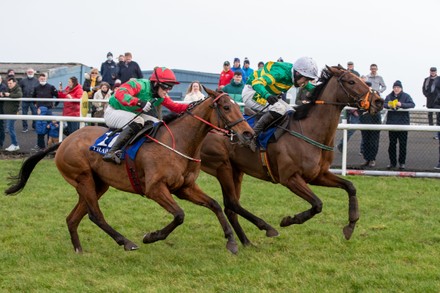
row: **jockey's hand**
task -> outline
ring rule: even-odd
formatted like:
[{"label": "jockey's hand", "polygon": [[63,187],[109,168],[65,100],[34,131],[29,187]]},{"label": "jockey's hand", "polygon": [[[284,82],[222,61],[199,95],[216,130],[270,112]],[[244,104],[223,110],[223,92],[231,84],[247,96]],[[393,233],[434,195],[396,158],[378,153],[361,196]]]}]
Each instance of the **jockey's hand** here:
[{"label": "jockey's hand", "polygon": [[149,112],[151,109],[151,104],[150,102],[140,101],[136,105],[143,109],[141,110],[144,112]]},{"label": "jockey's hand", "polygon": [[275,95],[271,95],[267,98],[267,102],[271,105],[276,104],[274,103],[278,102],[278,96]]}]

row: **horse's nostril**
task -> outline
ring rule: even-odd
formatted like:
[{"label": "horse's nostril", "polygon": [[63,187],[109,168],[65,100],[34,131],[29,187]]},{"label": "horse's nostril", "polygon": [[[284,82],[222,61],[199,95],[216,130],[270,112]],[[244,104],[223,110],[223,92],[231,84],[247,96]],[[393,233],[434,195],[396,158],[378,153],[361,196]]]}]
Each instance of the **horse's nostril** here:
[{"label": "horse's nostril", "polygon": [[248,140],[251,140],[253,136],[251,132],[250,132],[247,131],[243,133],[244,138]]}]

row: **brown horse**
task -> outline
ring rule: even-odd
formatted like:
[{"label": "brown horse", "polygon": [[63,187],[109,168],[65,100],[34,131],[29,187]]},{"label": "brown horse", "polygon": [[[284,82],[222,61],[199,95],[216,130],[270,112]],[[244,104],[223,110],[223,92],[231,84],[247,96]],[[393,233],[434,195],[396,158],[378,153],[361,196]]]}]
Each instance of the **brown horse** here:
[{"label": "brown horse", "polygon": [[[172,194],[196,204],[207,207],[215,213],[223,229],[227,241],[226,248],[235,254],[238,248],[232,229],[223,213],[221,206],[213,199],[204,193],[195,182],[200,172],[200,160],[192,159],[199,157],[202,140],[213,127],[231,135],[235,134],[244,142],[249,142],[253,135],[253,131],[243,118],[238,105],[225,93],[218,93],[205,88],[209,96],[204,100],[192,104],[184,114],[168,124],[168,128],[162,127],[157,131],[156,140],[162,144],[145,143],[140,147],[134,162],[143,195],[155,201],[174,216],[171,223],[159,230],[145,234],[143,240],[144,244],[166,239],[171,232],[184,221],[184,212],[173,199]],[[73,246],[76,252],[83,252],[77,230],[82,219],[87,213],[92,221],[127,250],[134,250],[139,247],[119,233],[106,222],[97,202],[110,186],[126,192],[138,193],[132,185],[126,170],[126,160],[120,165],[104,162],[101,155],[88,149],[96,140],[109,129],[91,126],[83,128],[70,135],[61,143],[29,157],[23,164],[19,174],[4,193],[11,194],[20,192],[24,187],[32,171],[38,162],[49,153],[57,149],[55,160],[58,169],[67,182],[75,188],[79,196],[78,202],[66,219]]]},{"label": "brown horse", "polygon": [[346,240],[351,237],[359,217],[358,205],[355,186],[349,181],[332,174],[329,170],[334,155],[332,151],[337,127],[339,122],[340,114],[344,106],[355,106],[366,109],[371,113],[375,113],[383,108],[383,100],[376,92],[372,90],[359,78],[339,66],[325,68],[320,79],[321,83],[316,89],[310,103],[298,107],[285,132],[276,143],[269,144],[267,150],[268,163],[272,175],[261,165],[260,152],[253,152],[248,148],[230,142],[219,135],[209,134],[203,143],[201,152],[202,164],[202,170],[216,177],[220,183],[222,190],[226,214],[241,242],[247,246],[250,242],[239,223],[237,214],[241,215],[262,230],[266,230],[266,236],[271,237],[278,235],[278,231],[264,221],[243,208],[240,204],[241,185],[244,173],[262,180],[280,183],[311,204],[311,208],[292,217],[288,216],[284,217],[280,223],[282,227],[294,224],[301,224],[322,211],[322,202],[311,190],[307,184],[322,186],[343,188],[348,194],[349,202],[349,223],[343,230]]}]

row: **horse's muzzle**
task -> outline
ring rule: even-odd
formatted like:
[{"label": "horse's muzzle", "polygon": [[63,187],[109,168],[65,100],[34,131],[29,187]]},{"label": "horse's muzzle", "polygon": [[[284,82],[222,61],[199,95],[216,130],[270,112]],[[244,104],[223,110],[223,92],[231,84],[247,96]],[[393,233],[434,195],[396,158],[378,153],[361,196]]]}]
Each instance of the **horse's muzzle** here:
[{"label": "horse's muzzle", "polygon": [[239,139],[239,143],[242,145],[249,146],[252,141],[254,134],[248,131],[246,131],[242,133],[244,134],[239,134],[237,135]]}]

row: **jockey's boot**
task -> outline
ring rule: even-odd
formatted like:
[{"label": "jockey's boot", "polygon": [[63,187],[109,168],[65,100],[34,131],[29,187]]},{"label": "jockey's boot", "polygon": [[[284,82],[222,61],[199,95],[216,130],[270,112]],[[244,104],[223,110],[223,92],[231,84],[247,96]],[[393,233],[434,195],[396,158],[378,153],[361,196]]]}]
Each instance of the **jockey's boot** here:
[{"label": "jockey's boot", "polygon": [[121,150],[120,150],[130,139],[142,129],[142,125],[138,123],[132,122],[121,132],[116,141],[112,146],[110,150],[103,156],[103,160],[107,162],[113,162],[117,164],[121,164],[121,158],[118,156],[121,154]]},{"label": "jockey's boot", "polygon": [[257,143],[256,141],[260,133],[275,120],[282,116],[282,115],[276,112],[272,111],[268,111],[263,114],[263,115],[256,123],[253,128],[255,134],[249,146],[252,151],[255,152],[257,147]]}]

